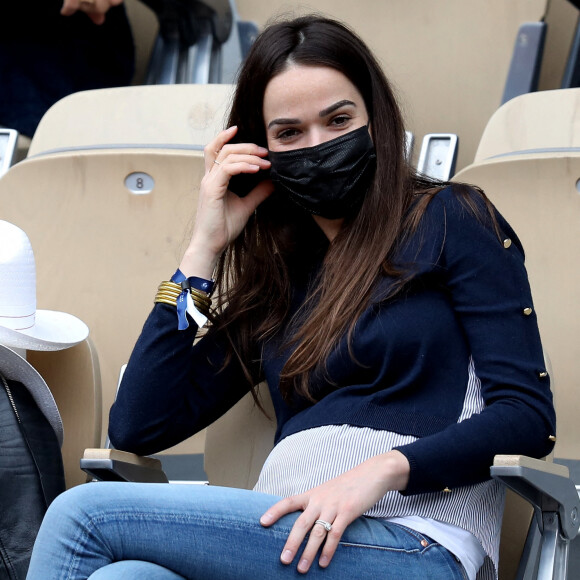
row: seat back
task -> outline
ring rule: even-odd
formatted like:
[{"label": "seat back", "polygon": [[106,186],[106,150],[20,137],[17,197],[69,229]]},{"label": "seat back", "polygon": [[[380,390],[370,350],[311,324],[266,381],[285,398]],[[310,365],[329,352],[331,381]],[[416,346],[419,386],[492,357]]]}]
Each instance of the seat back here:
[{"label": "seat back", "polygon": [[[179,261],[195,209],[197,186],[204,172],[202,155],[199,151],[180,154],[132,151],[116,152],[104,151],[99,153],[49,156],[26,160],[13,167],[0,182],[0,215],[26,230],[35,250],[39,307],[70,312],[87,322],[100,357],[103,385],[103,408],[108,409],[113,402],[119,368],[128,358],[152,303],[159,282],[170,277]],[[135,170],[154,177],[155,186],[151,194],[134,195],[125,186],[126,177]]]},{"label": "seat back", "polygon": [[526,251],[526,262],[544,348],[550,353],[556,389],[556,407],[558,419],[558,437],[556,457],[579,458],[578,437],[579,432],[576,411],[577,391],[580,375],[578,364],[580,357],[580,318],[577,313],[580,296],[580,270],[577,265],[580,252],[580,152],[536,154],[497,158],[471,166],[460,172],[454,179],[477,184],[483,188],[499,210],[512,225],[520,238]]},{"label": "seat back", "polygon": [[[306,4],[349,24],[373,49],[389,78],[393,80],[405,105],[408,121],[407,126],[419,140],[428,133],[442,132],[458,134],[461,144],[458,154],[457,167],[462,168],[472,161],[482,131],[492,112],[499,106],[514,48],[514,40],[522,22],[540,22],[555,2],[544,0],[522,0],[483,2],[448,0],[444,2],[426,2],[422,0],[389,1],[363,0],[356,2],[338,2],[334,0],[317,0]],[[276,15],[288,10],[288,0],[236,0],[241,18],[257,22],[260,26]],[[550,49],[558,37],[551,32],[547,41]],[[543,63],[553,68],[559,64],[547,57]],[[295,12],[305,12],[296,7]]]},{"label": "seat back", "polygon": [[[550,354],[552,383],[558,422],[558,437],[554,455],[559,458],[580,459],[578,443],[580,432],[576,415],[577,388],[580,378],[578,363],[580,355],[580,318],[577,313],[580,296],[580,270],[578,266],[580,245],[580,90],[568,89],[522,95],[503,105],[491,118],[482,138],[475,162],[458,173],[452,180],[476,184],[484,189],[494,204],[514,228],[524,247],[528,272],[544,349]],[[508,492],[500,556],[500,577],[510,579],[514,577],[524,541],[522,523],[531,519],[531,509],[523,501]]]},{"label": "seat back", "polygon": [[[199,185],[204,174],[203,146],[222,128],[231,88],[224,85],[174,86],[166,87],[130,87],[113,91],[95,91],[66,98],[74,105],[68,118],[66,102],[55,105],[43,120],[30,157],[12,167],[0,181],[0,215],[26,231],[35,249],[39,307],[67,311],[78,316],[88,324],[100,359],[103,390],[104,428],[107,422],[109,408],[114,400],[119,369],[127,361],[153,301],[159,283],[169,278],[179,263],[192,227]],[[75,127],[84,116],[89,118],[81,131]],[[204,445],[194,444],[195,453]],[[182,452],[192,452],[186,445]]]},{"label": "seat back", "polygon": [[262,466],[273,446],[276,423],[274,411],[267,385],[263,382],[258,388],[259,399],[268,417],[258,407],[249,393],[222,417],[207,428],[204,459],[204,467],[210,484],[236,488],[252,489],[258,478]]},{"label": "seat back", "polygon": [[512,155],[516,153],[531,153],[562,151],[580,148],[580,89],[561,89],[550,91],[544,91],[522,95],[509,101],[498,109],[490,118],[482,135],[474,160],[476,164],[488,159],[502,155]]},{"label": "seat back", "polygon": [[28,157],[60,151],[121,150],[131,147],[147,149],[156,148],[168,150],[200,150],[215,137],[216,132],[224,128],[232,94],[233,86],[224,84],[202,85],[161,85],[124,87],[84,91],[72,94],[55,103],[43,117],[31,142]]},{"label": "seat back", "polygon": [[66,486],[68,488],[86,482],[86,475],[80,470],[79,461],[85,448],[100,445],[101,433],[102,400],[100,370],[97,352],[90,338],[73,347],[59,351],[27,351],[27,360],[42,376],[53,394],[63,420],[64,438],[62,449]]},{"label": "seat back", "polygon": [[[577,265],[580,252],[580,149],[572,147],[552,152],[527,153],[499,156],[469,166],[456,175],[454,180],[477,184],[484,189],[499,210],[511,224],[522,241],[526,254],[526,262],[544,348],[550,355],[553,371],[558,428],[558,440],[555,451],[556,457],[580,459],[578,444],[579,429],[574,404],[577,400],[577,387],[580,377],[578,362],[580,358],[580,318],[577,313],[580,296],[580,270]],[[554,111],[559,106],[555,100]]]},{"label": "seat back", "polygon": [[13,129],[0,128],[0,177],[7,172],[10,166],[15,162],[18,139],[18,132]]}]

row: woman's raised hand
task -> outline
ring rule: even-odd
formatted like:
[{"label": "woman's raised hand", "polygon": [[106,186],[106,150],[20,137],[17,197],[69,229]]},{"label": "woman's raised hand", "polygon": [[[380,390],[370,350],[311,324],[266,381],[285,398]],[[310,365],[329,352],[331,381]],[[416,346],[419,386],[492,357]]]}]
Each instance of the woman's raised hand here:
[{"label": "woman's raised hand", "polygon": [[[308,572],[320,550],[319,565],[324,568],[329,565],[347,526],[377,503],[389,491],[406,489],[410,468],[407,458],[397,449],[371,458],[339,476],[326,482],[319,486],[299,495],[286,498],[273,505],[260,519],[260,523],[268,528],[285,514],[301,510],[302,514],[296,520],[281,554],[281,561],[285,564],[291,564],[297,554],[302,541],[309,536],[303,552],[299,557],[297,568],[300,573]],[[316,521],[328,523],[332,526],[329,531]]]},{"label": "woman's raised hand", "polygon": [[181,271],[187,276],[194,275],[210,279],[217,260],[228,244],[238,236],[257,206],[269,196],[273,190],[272,182],[268,180],[261,183],[242,199],[228,190],[229,181],[232,176],[242,173],[254,173],[270,167],[270,162],[264,158],[268,153],[267,149],[254,144],[244,143],[229,143],[237,131],[237,127],[233,126],[219,133],[217,137],[204,148],[205,174],[201,183],[194,229],[191,241],[180,266]]}]

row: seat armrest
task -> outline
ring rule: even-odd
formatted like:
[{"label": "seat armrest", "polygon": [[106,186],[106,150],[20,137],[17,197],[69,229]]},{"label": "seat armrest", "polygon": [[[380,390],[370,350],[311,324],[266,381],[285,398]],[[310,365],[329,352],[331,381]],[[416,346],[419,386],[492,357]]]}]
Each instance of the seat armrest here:
[{"label": "seat armrest", "polygon": [[580,499],[574,483],[569,476],[568,468],[562,465],[523,456],[502,455],[495,457],[491,472],[491,476],[504,484],[532,504],[540,530],[543,531],[543,519],[542,514],[546,512],[558,512],[561,532],[565,539],[571,540],[578,534],[580,522]]},{"label": "seat armrest", "polygon": [[143,457],[130,453],[114,449],[86,449],[80,463],[81,469],[96,479],[102,481],[121,481],[151,483],[168,483],[168,479],[162,469],[161,462],[155,458]]}]

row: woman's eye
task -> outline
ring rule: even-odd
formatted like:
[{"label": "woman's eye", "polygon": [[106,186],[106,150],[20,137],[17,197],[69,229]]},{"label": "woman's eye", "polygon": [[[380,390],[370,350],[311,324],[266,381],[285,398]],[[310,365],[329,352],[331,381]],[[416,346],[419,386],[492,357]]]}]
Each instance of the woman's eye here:
[{"label": "woman's eye", "polygon": [[288,139],[293,137],[298,133],[297,129],[292,128],[288,128],[281,131],[277,134],[276,138],[281,140]]},{"label": "woman's eye", "polygon": [[334,125],[340,126],[345,124],[346,123],[350,120],[350,117],[346,115],[339,115],[341,116],[334,117],[331,122]]}]

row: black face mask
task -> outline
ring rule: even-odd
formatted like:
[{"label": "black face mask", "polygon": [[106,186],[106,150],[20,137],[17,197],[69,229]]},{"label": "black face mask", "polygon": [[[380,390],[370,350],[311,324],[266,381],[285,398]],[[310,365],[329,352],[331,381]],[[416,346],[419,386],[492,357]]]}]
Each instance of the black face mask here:
[{"label": "black face mask", "polygon": [[279,152],[268,152],[271,165],[270,176],[278,192],[286,194],[295,203],[310,213],[331,219],[344,218],[351,214],[359,208],[369,188],[376,169],[376,153],[366,125],[324,143],[311,147]]}]

